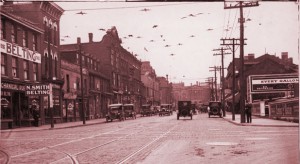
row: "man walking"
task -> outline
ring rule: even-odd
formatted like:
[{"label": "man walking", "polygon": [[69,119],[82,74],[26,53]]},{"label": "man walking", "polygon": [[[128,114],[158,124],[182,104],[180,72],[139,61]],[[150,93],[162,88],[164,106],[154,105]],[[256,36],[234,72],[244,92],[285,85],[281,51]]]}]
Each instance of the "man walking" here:
[{"label": "man walking", "polygon": [[246,115],[247,123],[251,123],[252,121],[252,104],[248,102],[247,103],[245,107],[245,113]]}]

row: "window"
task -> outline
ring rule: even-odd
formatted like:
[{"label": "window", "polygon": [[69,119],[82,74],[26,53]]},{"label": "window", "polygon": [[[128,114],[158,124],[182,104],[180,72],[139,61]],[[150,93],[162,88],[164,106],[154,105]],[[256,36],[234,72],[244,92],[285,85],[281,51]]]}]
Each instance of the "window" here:
[{"label": "window", "polygon": [[79,54],[76,54],[76,63],[79,64]]},{"label": "window", "polygon": [[1,39],[6,39],[6,34],[5,23],[4,19],[1,19]]},{"label": "window", "polygon": [[82,54],[82,66],[85,66],[85,58]]},{"label": "window", "polygon": [[45,30],[44,37],[44,41],[47,41],[48,37],[48,32],[47,21],[44,21],[44,32]]},{"label": "window", "polygon": [[32,42],[33,46],[32,49],[33,51],[37,51],[37,35],[35,34],[33,34]]},{"label": "window", "polygon": [[17,58],[16,57],[12,57],[12,76],[15,78],[19,77],[18,76],[18,68],[17,65],[18,67]]},{"label": "window", "polygon": [[17,29],[16,25],[12,25],[11,32],[11,41],[12,43],[16,43],[17,41]]},{"label": "window", "polygon": [[29,78],[29,62],[25,60],[23,61],[24,75],[24,80],[28,80]]},{"label": "window", "polygon": [[45,53],[45,65],[44,66],[45,70],[45,74],[48,78],[48,76],[47,76],[49,72],[48,69],[48,55],[49,54]]},{"label": "window", "polygon": [[67,92],[70,92],[70,81],[68,73],[66,76],[67,88]]},{"label": "window", "polygon": [[6,54],[1,54],[1,75],[7,75],[6,66],[7,61],[6,60]]},{"label": "window", "polygon": [[57,45],[57,29],[58,28],[54,27],[54,33],[53,31],[54,35],[54,39],[53,37],[54,45]]},{"label": "window", "polygon": [[58,70],[58,67],[57,69],[58,65],[58,61],[57,57],[55,57],[55,61],[53,62],[55,62],[54,75],[56,78],[58,73],[57,74]]},{"label": "window", "polygon": [[23,30],[22,33],[22,43],[23,47],[28,47],[28,35],[27,31]]},{"label": "window", "polygon": [[37,81],[38,69],[38,64],[37,63],[33,63],[33,80],[36,81]]}]

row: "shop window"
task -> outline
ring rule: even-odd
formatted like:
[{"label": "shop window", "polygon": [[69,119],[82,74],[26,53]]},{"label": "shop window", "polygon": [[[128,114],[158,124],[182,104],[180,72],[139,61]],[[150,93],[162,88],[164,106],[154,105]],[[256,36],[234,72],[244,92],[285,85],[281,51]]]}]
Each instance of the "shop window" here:
[{"label": "shop window", "polygon": [[7,58],[6,54],[1,54],[1,75],[7,75],[7,61],[6,56]]},{"label": "shop window", "polygon": [[38,69],[38,64],[37,63],[33,63],[33,80],[36,81],[37,81]]},{"label": "shop window", "polygon": [[18,65],[17,58],[16,57],[12,57],[12,75],[14,78],[18,78]]},{"label": "shop window", "polygon": [[1,39],[6,39],[6,34],[5,23],[4,19],[1,19]]},{"label": "shop window", "polygon": [[24,75],[24,79],[27,80],[29,79],[29,62],[25,60],[23,61]]}]

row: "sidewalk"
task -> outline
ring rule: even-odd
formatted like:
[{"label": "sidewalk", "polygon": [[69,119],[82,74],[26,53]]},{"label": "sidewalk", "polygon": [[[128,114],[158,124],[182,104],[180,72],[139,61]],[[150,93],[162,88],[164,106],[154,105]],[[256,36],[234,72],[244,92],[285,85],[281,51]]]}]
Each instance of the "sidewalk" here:
[{"label": "sidewalk", "polygon": [[270,119],[271,118],[265,118],[256,116],[252,116],[252,123],[241,123],[241,119],[240,114],[235,114],[235,120],[232,120],[232,113],[226,112],[226,116],[222,118],[236,125],[245,126],[258,126],[275,127],[299,127],[299,123],[290,122],[286,121]]},{"label": "sidewalk", "polygon": [[85,124],[83,124],[83,121],[79,121],[73,122],[62,123],[54,124],[54,128],[51,128],[51,124],[48,124],[37,127],[33,126],[29,127],[25,127],[10,129],[1,130],[1,134],[3,132],[13,132],[30,131],[35,131],[46,130],[59,129],[70,128],[82,126],[86,126],[91,125],[105,123],[106,121],[105,117],[100,119],[86,120]]}]

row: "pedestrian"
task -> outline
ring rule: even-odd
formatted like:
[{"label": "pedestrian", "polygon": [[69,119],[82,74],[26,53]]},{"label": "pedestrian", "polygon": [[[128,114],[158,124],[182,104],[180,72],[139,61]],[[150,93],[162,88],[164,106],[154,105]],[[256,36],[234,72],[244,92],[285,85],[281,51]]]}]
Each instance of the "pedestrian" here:
[{"label": "pedestrian", "polygon": [[39,117],[39,112],[36,105],[32,105],[32,110],[33,108],[32,113],[34,120],[34,126],[38,127]]},{"label": "pedestrian", "polygon": [[251,103],[247,103],[245,107],[245,111],[247,122],[247,123],[251,123],[252,121],[252,104]]}]

